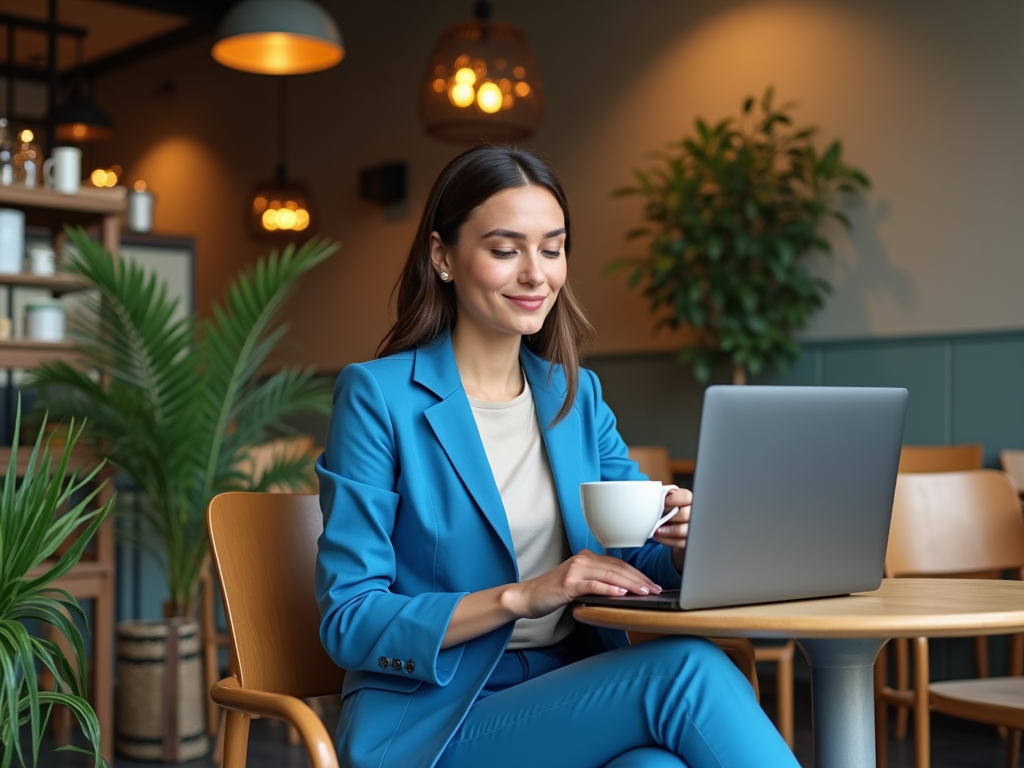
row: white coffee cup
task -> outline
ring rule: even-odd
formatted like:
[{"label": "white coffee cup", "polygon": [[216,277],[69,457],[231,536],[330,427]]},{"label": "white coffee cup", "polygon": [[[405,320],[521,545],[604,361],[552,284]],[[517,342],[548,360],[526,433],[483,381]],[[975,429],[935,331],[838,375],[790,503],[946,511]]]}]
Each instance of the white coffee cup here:
[{"label": "white coffee cup", "polygon": [[37,341],[58,342],[64,340],[64,308],[59,302],[51,301],[49,302],[41,302],[27,305],[25,309],[25,316],[26,320],[25,331],[26,338]]},{"label": "white coffee cup", "polygon": [[584,483],[580,485],[581,502],[588,527],[606,549],[643,546],[658,527],[677,513],[680,508],[676,507],[663,515],[666,496],[673,490],[679,489],[674,485],[665,485],[656,481],[601,481]]},{"label": "white coffee cup", "polygon": [[54,147],[51,157],[43,164],[43,169],[46,185],[63,194],[78,194],[81,183],[81,150],[76,147]]},{"label": "white coffee cup", "polygon": [[30,273],[37,276],[52,276],[55,272],[55,253],[52,246],[45,244],[36,244],[28,247],[28,265]]}]

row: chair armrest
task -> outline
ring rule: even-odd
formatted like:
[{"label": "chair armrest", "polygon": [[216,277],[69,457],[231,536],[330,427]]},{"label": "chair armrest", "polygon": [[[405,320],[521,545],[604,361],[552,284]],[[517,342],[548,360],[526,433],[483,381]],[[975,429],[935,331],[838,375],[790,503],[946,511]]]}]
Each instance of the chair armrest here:
[{"label": "chair armrest", "polygon": [[212,700],[222,707],[240,712],[283,720],[298,731],[306,747],[312,768],[339,768],[335,747],[323,723],[305,702],[292,696],[242,688],[234,676],[220,680],[212,686],[210,693]]}]

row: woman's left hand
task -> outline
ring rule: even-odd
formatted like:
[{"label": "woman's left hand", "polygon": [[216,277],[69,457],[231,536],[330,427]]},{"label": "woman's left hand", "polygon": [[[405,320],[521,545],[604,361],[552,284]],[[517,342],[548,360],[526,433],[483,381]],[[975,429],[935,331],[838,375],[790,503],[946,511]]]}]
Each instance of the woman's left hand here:
[{"label": "woman's left hand", "polygon": [[672,491],[666,496],[665,511],[678,506],[679,510],[675,515],[658,528],[652,538],[659,543],[673,548],[672,554],[673,562],[677,570],[681,571],[683,556],[683,551],[686,545],[693,493],[685,489],[677,489]]}]

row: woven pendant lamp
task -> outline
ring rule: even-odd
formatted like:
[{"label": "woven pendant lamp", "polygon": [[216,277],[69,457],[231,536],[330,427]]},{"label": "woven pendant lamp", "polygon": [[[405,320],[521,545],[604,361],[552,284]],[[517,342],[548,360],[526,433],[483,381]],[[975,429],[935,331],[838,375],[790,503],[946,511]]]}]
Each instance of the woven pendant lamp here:
[{"label": "woven pendant lamp", "polygon": [[419,113],[426,132],[436,138],[454,142],[509,141],[526,139],[537,130],[543,115],[543,95],[537,64],[522,32],[514,26],[492,20],[492,4],[486,0],[477,0],[474,21],[451,26],[443,32],[430,58],[420,90]]}]

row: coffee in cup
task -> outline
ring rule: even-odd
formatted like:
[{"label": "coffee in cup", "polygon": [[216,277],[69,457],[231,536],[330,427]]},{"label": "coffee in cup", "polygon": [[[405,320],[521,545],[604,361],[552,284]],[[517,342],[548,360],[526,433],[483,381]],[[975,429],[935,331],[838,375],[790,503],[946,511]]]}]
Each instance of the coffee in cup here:
[{"label": "coffee in cup", "polygon": [[643,546],[659,527],[678,512],[678,506],[663,514],[665,499],[670,492],[679,489],[674,485],[665,485],[656,481],[601,481],[584,483],[580,485],[581,501],[585,518],[589,528],[606,549]]}]

